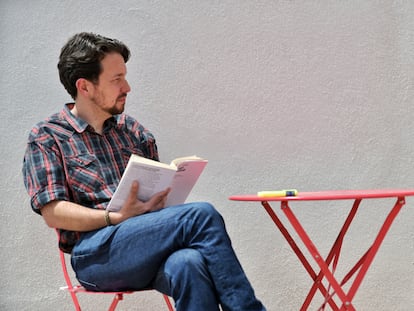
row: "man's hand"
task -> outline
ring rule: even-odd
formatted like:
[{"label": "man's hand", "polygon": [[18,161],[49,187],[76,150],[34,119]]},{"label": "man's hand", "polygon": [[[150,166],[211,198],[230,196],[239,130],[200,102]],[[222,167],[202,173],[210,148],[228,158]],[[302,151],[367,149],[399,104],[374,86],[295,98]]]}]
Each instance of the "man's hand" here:
[{"label": "man's hand", "polygon": [[137,181],[133,181],[129,195],[125,203],[121,209],[117,212],[111,212],[110,214],[111,224],[117,224],[131,217],[154,211],[159,210],[165,207],[165,203],[168,195],[170,191],[170,188],[155,194],[146,202],[140,201],[137,197],[138,192],[139,188],[139,184]]}]

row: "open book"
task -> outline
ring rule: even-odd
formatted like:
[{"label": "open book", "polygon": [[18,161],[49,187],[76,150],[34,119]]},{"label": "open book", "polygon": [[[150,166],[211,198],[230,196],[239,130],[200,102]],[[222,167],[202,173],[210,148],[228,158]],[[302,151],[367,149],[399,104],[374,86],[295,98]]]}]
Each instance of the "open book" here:
[{"label": "open book", "polygon": [[204,159],[194,156],[179,158],[172,161],[171,164],[167,164],[155,161],[133,154],[130,158],[124,173],[116,190],[107,208],[110,211],[118,211],[122,207],[129,195],[132,184],[135,180],[139,182],[138,198],[142,201],[147,201],[156,193],[165,190],[170,186],[171,190],[167,197],[166,206],[176,205],[184,203],[205,167],[208,161]]}]

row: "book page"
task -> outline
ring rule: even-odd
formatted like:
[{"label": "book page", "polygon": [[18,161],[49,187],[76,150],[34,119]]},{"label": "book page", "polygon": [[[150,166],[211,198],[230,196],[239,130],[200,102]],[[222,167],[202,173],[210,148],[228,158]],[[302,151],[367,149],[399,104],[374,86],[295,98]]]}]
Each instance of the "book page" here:
[{"label": "book page", "polygon": [[130,162],[136,162],[144,164],[150,166],[165,168],[170,169],[175,169],[175,166],[166,164],[161,162],[150,159],[141,156],[135,155],[137,154],[132,154],[130,158]]},{"label": "book page", "polygon": [[170,167],[166,168],[144,164],[143,163],[135,162],[130,160],[119,184],[107,208],[109,211],[118,211],[123,205],[128,197],[133,182],[138,180],[139,184],[138,199],[142,201],[147,201],[156,193],[165,190],[170,186],[175,173],[175,170]]},{"label": "book page", "polygon": [[172,182],[171,187],[171,191],[168,196],[166,203],[166,207],[167,206],[175,205],[184,203],[198,179],[205,167],[208,162],[207,160],[199,159],[198,160],[194,159],[195,160],[184,161],[178,164],[177,171]]},{"label": "book page", "polygon": [[172,161],[170,165],[176,167],[178,167],[181,163],[189,161],[198,161],[203,160],[203,159],[195,155],[191,156],[189,156],[177,158]]}]

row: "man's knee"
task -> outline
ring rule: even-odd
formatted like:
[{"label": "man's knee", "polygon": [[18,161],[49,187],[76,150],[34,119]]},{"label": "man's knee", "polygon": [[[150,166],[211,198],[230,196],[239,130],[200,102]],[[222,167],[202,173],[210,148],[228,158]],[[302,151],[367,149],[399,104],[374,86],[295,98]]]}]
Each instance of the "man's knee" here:
[{"label": "man's knee", "polygon": [[202,256],[197,250],[189,248],[185,248],[187,249],[182,249],[175,252],[171,254],[168,258],[165,263],[165,268],[168,274],[172,275],[186,271],[187,273],[193,270],[197,271],[198,270],[203,269],[205,264]]},{"label": "man's knee", "polygon": [[203,218],[210,218],[219,220],[221,222],[222,220],[223,222],[222,217],[218,211],[217,211],[213,205],[207,202],[196,202],[194,207],[198,214],[199,213],[202,217]]}]

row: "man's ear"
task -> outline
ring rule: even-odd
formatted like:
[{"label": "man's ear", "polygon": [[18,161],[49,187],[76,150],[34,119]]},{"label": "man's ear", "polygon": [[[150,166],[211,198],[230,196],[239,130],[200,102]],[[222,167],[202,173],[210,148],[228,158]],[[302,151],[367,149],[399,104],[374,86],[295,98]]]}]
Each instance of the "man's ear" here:
[{"label": "man's ear", "polygon": [[90,97],[93,89],[92,86],[93,86],[91,82],[83,78],[79,78],[76,82],[76,86],[78,95],[80,95],[84,97]]}]

